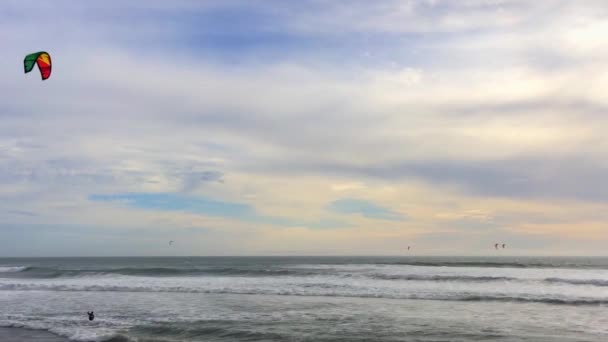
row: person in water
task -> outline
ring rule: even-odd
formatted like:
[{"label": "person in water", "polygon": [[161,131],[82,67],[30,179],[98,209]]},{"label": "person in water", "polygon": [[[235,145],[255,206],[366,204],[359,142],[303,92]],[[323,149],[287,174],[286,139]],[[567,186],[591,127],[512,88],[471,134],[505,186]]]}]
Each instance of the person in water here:
[{"label": "person in water", "polygon": [[89,320],[92,321],[93,321],[95,317],[94,318],[94,313],[92,310],[91,312],[87,312],[88,316],[89,316]]}]

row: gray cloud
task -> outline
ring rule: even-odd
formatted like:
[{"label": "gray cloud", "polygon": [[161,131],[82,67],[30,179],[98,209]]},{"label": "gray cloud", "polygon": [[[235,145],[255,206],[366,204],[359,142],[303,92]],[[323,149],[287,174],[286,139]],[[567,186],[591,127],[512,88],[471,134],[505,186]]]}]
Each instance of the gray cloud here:
[{"label": "gray cloud", "polygon": [[[222,253],[210,242],[205,240],[219,241],[226,238],[230,233],[223,234],[215,230],[202,228],[195,228],[183,229],[179,227],[102,227],[94,225],[79,226],[71,225],[36,224],[19,224],[1,223],[0,228],[3,237],[0,241],[0,256],[74,256],[78,255],[87,256],[147,255],[189,255]],[[179,248],[169,249],[166,244],[170,240],[174,240],[179,244]]]},{"label": "gray cloud", "polygon": [[376,165],[356,165],[345,163],[307,163],[292,161],[262,167],[257,171],[289,173],[295,174],[312,172],[321,174],[378,179],[389,181],[422,180],[432,184],[455,186],[472,195],[517,198],[529,198],[553,200],[566,200],[571,199],[593,201],[608,201],[608,186],[603,181],[608,167],[598,161],[576,156],[560,158],[539,156],[534,157],[499,160],[442,160],[408,161],[393,163],[388,162]]},{"label": "gray cloud", "polygon": [[[604,181],[607,167],[599,157],[607,154],[603,70],[608,52],[592,33],[602,33],[608,7],[605,1],[570,2],[558,1],[387,1],[309,1],[277,6],[277,2],[256,1],[104,2],[93,5],[75,1],[58,1],[51,4],[8,3],[0,15],[1,60],[0,75],[0,222],[39,213],[40,201],[70,206],[73,200],[95,193],[165,191],[236,197],[243,194],[211,190],[234,173],[289,177],[308,175],[380,180],[390,184],[421,180],[433,186],[479,196],[548,200],[607,201],[608,189]],[[39,82],[35,74],[23,75],[20,63],[25,53],[42,48],[51,50],[54,60],[54,76],[47,82]],[[551,221],[555,218],[517,216],[521,219],[498,217],[491,223],[453,222],[458,228],[501,229],[509,222]],[[293,221],[314,228],[332,228],[341,222],[305,219]],[[209,20],[215,17],[244,19],[231,26]],[[533,123],[527,139],[518,139],[518,131]],[[533,138],[553,128],[540,144]],[[493,136],[484,125],[489,125],[504,136]],[[578,135],[562,137],[572,128],[580,129]],[[39,35],[39,26],[45,27],[45,35]],[[25,231],[34,236],[36,227]]]},{"label": "gray cloud", "polygon": [[8,210],[7,213],[9,214],[13,214],[21,216],[25,216],[34,217],[39,215],[35,213],[30,211],[22,210]]}]

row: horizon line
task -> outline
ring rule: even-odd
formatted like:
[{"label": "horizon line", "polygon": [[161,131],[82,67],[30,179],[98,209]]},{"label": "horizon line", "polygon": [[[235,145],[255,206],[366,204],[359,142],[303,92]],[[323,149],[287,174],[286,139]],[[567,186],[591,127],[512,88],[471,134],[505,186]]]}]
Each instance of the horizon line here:
[{"label": "horizon line", "polygon": [[312,254],[308,255],[288,255],[282,254],[280,255],[132,255],[110,256],[80,256],[76,255],[64,256],[0,256],[0,259],[15,259],[38,258],[160,258],[158,257],[167,258],[240,258],[247,257],[254,258],[277,257],[368,257],[372,258],[389,257],[503,257],[526,258],[558,258],[562,257],[575,258],[608,258],[608,255],[452,255],[448,254],[410,255],[325,255],[316,255]]}]

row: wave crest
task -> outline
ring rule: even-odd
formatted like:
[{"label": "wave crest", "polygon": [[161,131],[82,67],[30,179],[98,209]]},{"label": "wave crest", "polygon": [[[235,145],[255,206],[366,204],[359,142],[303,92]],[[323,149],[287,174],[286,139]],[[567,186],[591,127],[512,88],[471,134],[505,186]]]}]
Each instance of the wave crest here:
[{"label": "wave crest", "polygon": [[29,267],[25,266],[0,266],[0,273],[15,273],[24,271]]},{"label": "wave crest", "polygon": [[455,275],[426,275],[412,274],[402,275],[384,274],[378,273],[370,276],[375,279],[388,280],[397,280],[420,281],[453,281],[476,282],[483,282],[506,281],[516,281],[521,279],[509,277],[504,277],[500,276],[496,277],[490,276],[477,276]]},{"label": "wave crest", "polygon": [[553,278],[548,278],[544,280],[544,281],[548,283],[562,283],[574,285],[588,285],[604,287],[608,286],[608,280],[596,279],[575,279]]},{"label": "wave crest", "polygon": [[223,276],[247,276],[251,277],[262,276],[307,276],[321,273],[320,270],[311,271],[295,269],[291,270],[278,268],[258,269],[254,268],[250,269],[246,268],[227,267],[221,268],[184,268],[156,267],[138,268],[134,267],[116,268],[80,269],[61,269],[41,267],[24,267],[18,270],[24,273],[21,277],[42,278],[81,277],[86,276],[115,275],[140,276],[163,277],[174,276],[203,276],[207,275],[212,276],[216,275]]},{"label": "wave crest", "polygon": [[92,291],[109,292],[193,293],[220,294],[261,295],[310,296],[344,297],[359,298],[415,299],[420,300],[465,301],[489,301],[512,302],[524,302],[569,305],[603,305],[608,304],[608,299],[587,297],[572,297],[568,298],[550,297],[542,297],[530,295],[506,294],[491,294],[459,293],[381,293],[377,292],[355,291],[338,287],[316,286],[306,286],[299,288],[228,288],[222,287],[212,288],[133,286],[92,285],[26,284],[0,284],[0,290],[7,291],[53,291],[86,292]]}]

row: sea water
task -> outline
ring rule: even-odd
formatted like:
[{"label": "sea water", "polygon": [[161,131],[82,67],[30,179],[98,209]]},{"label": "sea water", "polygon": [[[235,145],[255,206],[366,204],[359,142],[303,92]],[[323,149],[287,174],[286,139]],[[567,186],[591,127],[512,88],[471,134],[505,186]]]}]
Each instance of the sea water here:
[{"label": "sea water", "polygon": [[[0,326],[47,330],[75,341],[443,341],[608,341],[608,258],[362,257],[160,257],[156,258],[52,258],[0,259]],[[95,311],[96,320],[89,322],[86,311]]]}]

